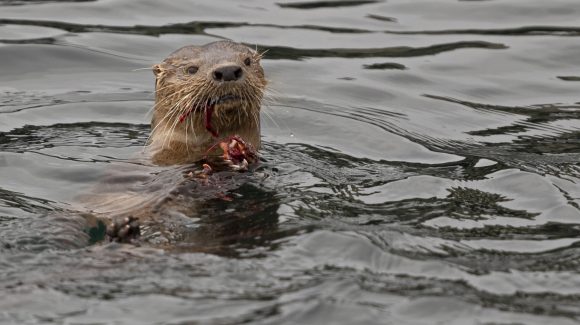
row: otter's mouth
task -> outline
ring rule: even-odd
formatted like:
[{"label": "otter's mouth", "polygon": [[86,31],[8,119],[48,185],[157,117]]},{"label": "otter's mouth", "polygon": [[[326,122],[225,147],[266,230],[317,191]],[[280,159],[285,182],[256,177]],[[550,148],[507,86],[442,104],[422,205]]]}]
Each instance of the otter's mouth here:
[{"label": "otter's mouth", "polygon": [[234,95],[230,94],[212,99],[209,102],[210,105],[214,105],[228,103],[228,102],[237,101],[241,100],[241,97]]},{"label": "otter's mouth", "polygon": [[199,105],[191,107],[188,111],[182,114],[179,118],[180,123],[184,121],[191,113],[198,110],[204,114],[204,125],[207,131],[211,133],[213,137],[218,137],[219,135],[212,125],[211,122],[214,110],[216,105],[220,105],[241,100],[241,97],[231,94],[226,95],[212,98],[207,100],[204,105]]}]

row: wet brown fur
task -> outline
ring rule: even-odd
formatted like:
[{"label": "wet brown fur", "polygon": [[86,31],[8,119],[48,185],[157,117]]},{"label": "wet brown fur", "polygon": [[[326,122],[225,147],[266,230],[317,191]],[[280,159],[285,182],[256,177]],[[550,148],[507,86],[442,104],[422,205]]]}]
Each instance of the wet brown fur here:
[{"label": "wet brown fur", "polygon": [[[172,53],[161,63],[154,66],[153,70],[156,77],[156,98],[151,126],[152,130],[148,144],[151,150],[153,162],[160,165],[181,164],[199,161],[206,153],[207,149],[218,141],[204,126],[204,114],[205,104],[209,100],[230,94],[240,97],[241,99],[215,105],[212,123],[213,128],[218,132],[220,138],[237,134],[256,148],[260,147],[260,107],[267,83],[260,63],[261,55],[244,45],[229,41],[220,41],[200,46],[186,46]],[[243,75],[239,80],[226,82],[213,80],[212,73],[217,67],[234,64],[242,67]],[[199,69],[194,74],[188,73],[190,66]],[[190,111],[191,114],[180,123],[180,117]]]}]

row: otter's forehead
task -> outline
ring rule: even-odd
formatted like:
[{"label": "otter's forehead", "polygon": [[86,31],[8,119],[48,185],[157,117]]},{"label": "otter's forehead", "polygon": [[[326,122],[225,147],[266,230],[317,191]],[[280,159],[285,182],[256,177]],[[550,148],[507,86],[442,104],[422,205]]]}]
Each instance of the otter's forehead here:
[{"label": "otter's forehead", "polygon": [[203,60],[204,63],[216,63],[226,61],[231,61],[242,60],[249,55],[251,56],[255,54],[255,51],[242,44],[229,41],[217,41],[201,46],[186,46],[179,49],[170,54],[164,61],[170,63],[175,63],[193,60]]}]

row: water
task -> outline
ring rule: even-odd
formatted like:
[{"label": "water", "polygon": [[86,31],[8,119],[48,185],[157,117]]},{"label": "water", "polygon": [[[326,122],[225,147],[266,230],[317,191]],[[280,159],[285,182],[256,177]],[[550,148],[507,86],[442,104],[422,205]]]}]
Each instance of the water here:
[{"label": "water", "polygon": [[[574,324],[580,321],[580,43],[580,6],[576,0],[437,1],[429,0],[271,2],[262,0],[234,1],[43,1],[5,0],[0,2],[0,319],[2,324],[379,324]],[[153,74],[146,69],[185,44],[201,44],[227,37],[268,51],[263,62],[275,100],[264,108],[262,164],[253,174],[220,174],[207,189],[183,181],[184,167],[154,168],[138,157],[149,133],[147,112],[153,104]],[[180,211],[169,209],[159,225],[150,225],[149,236],[141,246],[93,243],[98,234],[88,232],[87,207],[78,198],[82,195],[96,198],[113,190],[126,194],[129,188],[152,200],[178,190]],[[103,181],[116,172],[117,188],[102,189]]]}]

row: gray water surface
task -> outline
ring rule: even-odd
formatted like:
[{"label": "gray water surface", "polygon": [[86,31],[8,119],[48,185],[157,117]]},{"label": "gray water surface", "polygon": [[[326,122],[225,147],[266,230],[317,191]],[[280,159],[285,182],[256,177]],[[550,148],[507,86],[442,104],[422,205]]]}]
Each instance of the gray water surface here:
[{"label": "gray water surface", "polygon": [[[580,7],[578,0],[480,1],[431,0],[345,1],[220,1],[152,0],[46,1],[4,0],[0,2],[0,323],[5,324],[572,324],[580,323]],[[152,167],[140,157],[149,132],[147,113],[153,105],[153,76],[149,68],[181,45],[205,43],[230,38],[268,52],[262,62],[270,82],[270,99],[262,110],[262,163],[254,173],[216,175],[215,184],[207,188],[183,181],[184,166]],[[84,215],[90,212],[77,198],[99,194],[101,183],[113,170],[125,177],[117,185],[156,197],[180,187],[182,201],[196,205],[186,213],[168,213],[162,227],[175,230],[169,236],[151,236],[141,246],[97,243]]]}]

